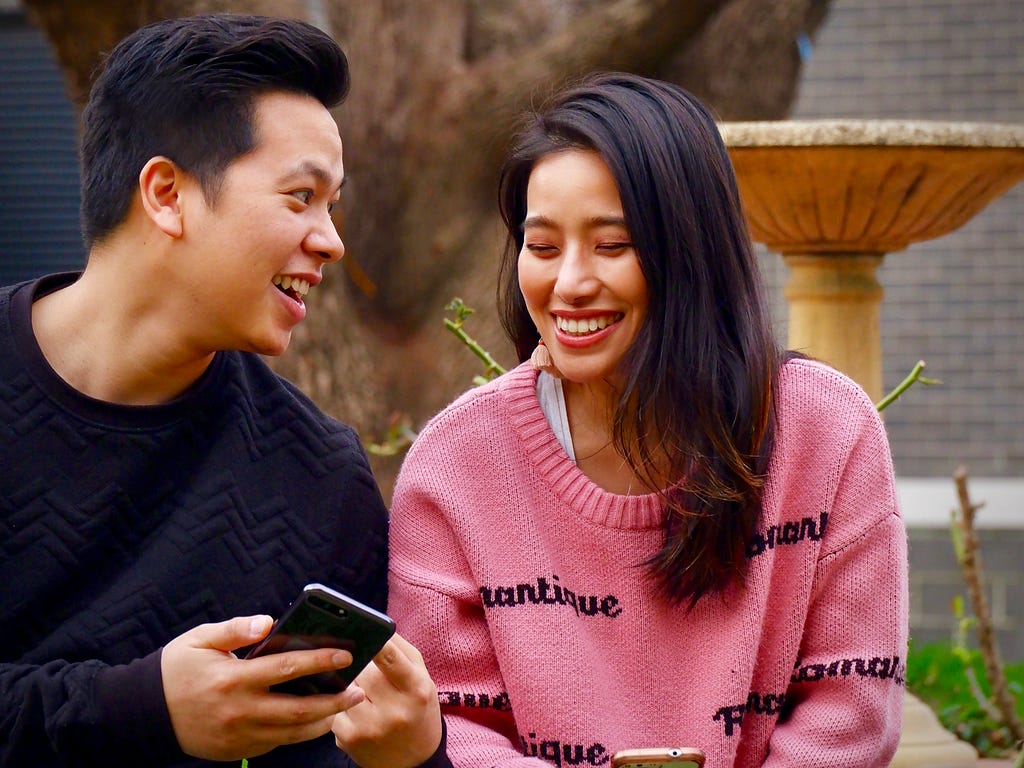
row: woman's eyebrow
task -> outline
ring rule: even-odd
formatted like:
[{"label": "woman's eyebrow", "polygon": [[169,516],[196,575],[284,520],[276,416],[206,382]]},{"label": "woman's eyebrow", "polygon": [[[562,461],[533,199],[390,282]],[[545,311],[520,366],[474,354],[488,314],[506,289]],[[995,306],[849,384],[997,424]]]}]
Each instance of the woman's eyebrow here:
[{"label": "woman's eyebrow", "polygon": [[532,215],[526,217],[522,223],[521,227],[524,229],[534,227],[549,227],[554,226],[553,220],[543,215]]},{"label": "woman's eyebrow", "polygon": [[[610,216],[595,216],[587,219],[585,223],[590,227],[617,226],[625,227],[626,223],[623,216],[615,215]],[[549,217],[539,214],[535,214],[525,218],[521,226],[525,229],[533,227],[552,227],[556,226],[555,222]]]}]

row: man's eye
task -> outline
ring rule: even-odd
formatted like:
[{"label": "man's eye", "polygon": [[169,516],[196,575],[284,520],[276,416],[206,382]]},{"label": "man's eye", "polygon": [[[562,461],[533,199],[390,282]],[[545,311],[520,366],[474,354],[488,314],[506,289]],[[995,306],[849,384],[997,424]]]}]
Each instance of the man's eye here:
[{"label": "man's eye", "polygon": [[313,196],[312,190],[308,190],[304,189],[293,192],[292,195],[300,200],[304,205],[309,205],[312,200]]},{"label": "man's eye", "polygon": [[328,204],[328,214],[332,214],[338,205],[340,201],[333,201]]}]

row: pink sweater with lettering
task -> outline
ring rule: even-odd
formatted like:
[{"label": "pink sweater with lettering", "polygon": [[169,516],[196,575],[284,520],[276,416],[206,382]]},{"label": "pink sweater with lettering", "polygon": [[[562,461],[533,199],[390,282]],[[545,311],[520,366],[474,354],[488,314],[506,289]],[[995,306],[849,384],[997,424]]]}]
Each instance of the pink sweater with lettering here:
[{"label": "pink sweater with lettering", "polygon": [[749,571],[744,588],[701,599],[691,612],[659,598],[642,563],[661,547],[663,514],[656,496],[620,496],[603,491],[568,459],[545,419],[535,393],[535,373],[526,365],[464,395],[427,424],[406,458],[394,494],[391,524],[390,610],[401,633],[421,649],[438,689],[447,724],[449,754],[455,767],[606,766],[617,749],[693,745],[707,751],[707,766],[875,767],[887,765],[900,733],[908,618],[906,539],[894,492],[893,472],[885,430],[867,396],[846,377],[814,361],[791,361],[783,367],[779,390],[777,441],[767,484],[762,520],[748,545]]}]

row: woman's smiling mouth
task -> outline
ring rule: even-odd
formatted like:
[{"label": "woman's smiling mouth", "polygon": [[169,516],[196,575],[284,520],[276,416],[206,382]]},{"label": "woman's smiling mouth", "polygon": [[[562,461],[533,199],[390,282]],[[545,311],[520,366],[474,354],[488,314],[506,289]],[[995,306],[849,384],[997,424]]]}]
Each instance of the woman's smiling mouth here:
[{"label": "woman's smiling mouth", "polygon": [[575,336],[584,336],[601,330],[622,320],[624,316],[623,312],[614,314],[599,315],[587,318],[567,318],[559,316],[555,316],[555,325],[560,332]]}]

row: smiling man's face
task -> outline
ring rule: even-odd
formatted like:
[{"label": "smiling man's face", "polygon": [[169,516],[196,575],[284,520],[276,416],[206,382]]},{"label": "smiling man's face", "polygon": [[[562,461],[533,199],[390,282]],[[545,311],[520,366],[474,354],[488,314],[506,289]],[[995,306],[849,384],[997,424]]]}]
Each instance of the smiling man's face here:
[{"label": "smiling man's face", "polygon": [[281,354],[288,346],[293,328],[305,318],[304,295],[321,281],[323,265],[341,259],[345,249],[331,216],[344,176],[342,144],[336,122],[325,107],[310,96],[273,91],[256,98],[254,111],[255,147],[227,166],[213,205],[194,203],[185,219],[185,237],[189,246],[185,279],[189,293],[194,297],[196,315],[187,320],[194,333],[213,349],[239,349],[271,355]]}]

